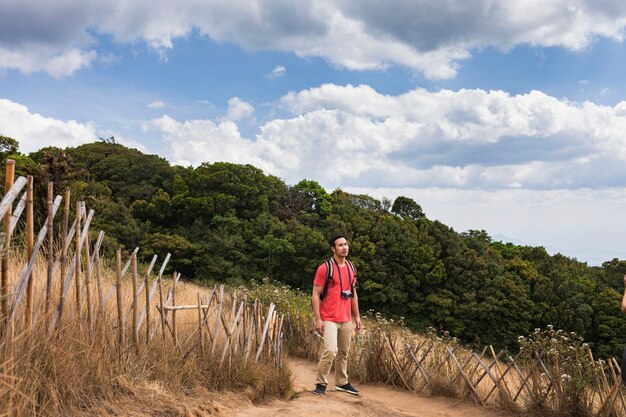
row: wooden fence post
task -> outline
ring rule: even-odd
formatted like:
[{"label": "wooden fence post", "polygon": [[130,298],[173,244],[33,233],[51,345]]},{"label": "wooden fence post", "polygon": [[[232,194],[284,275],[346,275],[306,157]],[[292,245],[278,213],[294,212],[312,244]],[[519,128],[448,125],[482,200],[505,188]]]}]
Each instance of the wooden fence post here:
[{"label": "wooden fence post", "polygon": [[[33,199],[33,184],[34,178],[30,174],[27,178],[27,183],[26,216],[26,247],[27,261],[28,263],[33,254],[34,238],[34,222]],[[26,312],[26,326],[29,326],[33,318],[33,288],[32,271],[28,277],[26,305],[27,305]]]},{"label": "wooden fence post", "polygon": [[104,300],[103,289],[102,274],[100,254],[100,250],[96,250],[94,254],[95,258],[95,266],[97,286],[98,296],[99,314],[104,313]]},{"label": "wooden fence post", "polygon": [[485,405],[482,399],[476,390],[474,386],[469,378],[465,373],[461,365],[451,349],[449,347],[445,347],[450,357],[456,365],[460,371],[462,376],[470,390],[473,396],[477,403],[484,406]]},{"label": "wooden fence post", "polygon": [[162,338],[164,341],[165,337],[165,321],[164,302],[163,295],[162,282],[162,278],[161,273],[158,278],[159,296],[159,300],[160,310],[159,308],[161,322]]},{"label": "wooden fence post", "polygon": [[85,263],[86,267],[85,270],[85,279],[87,310],[88,324],[90,329],[92,328],[93,320],[92,305],[91,282],[91,267],[90,269],[91,262],[91,258],[89,236],[87,230],[87,236],[84,242],[85,250]]},{"label": "wooden fence post", "polygon": [[145,306],[144,310],[146,314],[146,344],[148,344],[150,339],[150,305],[151,291],[148,291],[149,284],[150,270],[147,270],[145,274],[145,285],[144,283],[146,297]]},{"label": "wooden fence post", "polygon": [[264,345],[268,328],[273,316],[273,313],[275,306],[273,303],[271,303],[269,309],[265,324],[263,330],[258,349],[256,354],[255,361],[257,363],[263,350]]},{"label": "wooden fence post", "polygon": [[67,263],[68,229],[70,205],[70,201],[71,193],[69,189],[65,189],[65,193],[64,210],[62,224],[62,240],[60,260],[60,276],[61,282],[59,300],[58,323],[61,323],[65,300],[64,282],[62,281],[65,280]]},{"label": "wooden fence post", "polygon": [[137,328],[138,318],[138,283],[137,264],[137,260],[136,253],[133,253],[131,258],[132,266],[132,278],[133,300],[132,308],[133,310],[133,314],[132,318],[133,322],[133,343],[138,350],[139,343],[138,326]]},{"label": "wooden fence post", "polygon": [[[12,204],[10,204],[3,219],[4,233],[5,238],[2,247],[0,266],[1,270],[1,286],[0,299],[2,303],[2,317],[6,318],[8,314],[9,272],[8,252],[10,245],[10,228],[12,208]],[[5,196],[9,191],[14,183],[15,161],[11,159],[6,159],[5,184]]]},{"label": "wooden fence post", "polygon": [[224,284],[220,286],[220,291],[218,299],[218,311],[216,317],[215,325],[213,335],[213,341],[211,351],[212,355],[215,351],[217,344],[221,318],[222,314],[223,304]]},{"label": "wooden fence post", "polygon": [[50,310],[51,296],[51,290],[53,278],[54,256],[54,238],[53,221],[54,217],[52,212],[54,195],[53,182],[49,182],[47,190],[47,199],[48,221],[48,231],[47,242],[48,244],[46,260],[47,258],[47,273],[45,301],[45,313],[48,314]]},{"label": "wooden fence post", "polygon": [[200,350],[201,354],[204,354],[205,347],[204,346],[204,338],[202,312],[202,302],[200,294],[200,292],[197,293],[198,311],[198,324],[199,340]]},{"label": "wooden fence post", "polygon": [[[176,346],[178,346],[177,328],[176,323],[176,318],[177,314],[176,310],[172,310],[172,333],[175,345]],[[176,287],[177,279],[176,281],[177,274],[174,270],[173,277],[172,294],[172,298],[171,305],[174,306],[176,305]]]},{"label": "wooden fence post", "polygon": [[76,204],[76,218],[75,225],[76,223],[75,242],[75,289],[76,307],[77,319],[80,319],[81,301],[81,284],[80,280],[81,274],[81,244],[80,240],[81,220],[82,207],[81,203],[77,201]]},{"label": "wooden fence post", "polygon": [[120,353],[124,350],[124,326],[123,307],[122,303],[121,280],[122,273],[121,270],[121,249],[117,249],[116,254],[116,289],[117,299],[118,321],[118,340],[120,348]]}]

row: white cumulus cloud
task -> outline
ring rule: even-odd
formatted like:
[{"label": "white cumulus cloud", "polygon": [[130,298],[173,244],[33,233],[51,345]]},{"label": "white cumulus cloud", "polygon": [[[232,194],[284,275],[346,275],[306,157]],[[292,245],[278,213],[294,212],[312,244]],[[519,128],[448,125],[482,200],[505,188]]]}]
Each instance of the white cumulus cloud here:
[{"label": "white cumulus cloud", "polygon": [[64,0],[43,3],[37,0],[3,1],[0,17],[0,66],[26,72],[45,71],[57,76],[67,75],[90,64],[97,57],[98,35],[110,36],[119,43],[144,42],[165,56],[167,50],[174,47],[174,40],[186,37],[195,32],[221,42],[237,43],[247,50],[277,50],[324,58],[336,65],[351,69],[378,69],[393,65],[407,66],[432,78],[454,78],[460,63],[482,48],[489,47],[507,50],[518,45],[565,48],[575,51],[583,50],[600,37],[623,41],[626,24],[626,3],[620,1],[572,0],[521,0],[513,2],[494,2],[490,0],[475,0],[444,2],[429,0],[365,0],[357,2],[338,2],[330,0],[253,0],[211,1],[181,0],[176,2],[139,0],[130,2],[122,0],[79,2]]},{"label": "white cumulus cloud", "polygon": [[262,125],[256,138],[243,138],[235,124],[225,121],[221,124],[199,120],[172,123],[186,127],[166,134],[169,141],[175,144],[175,159],[183,159],[195,164],[203,161],[196,148],[184,144],[203,135],[212,148],[219,142],[219,148],[208,153],[213,160],[250,161],[291,182],[304,178],[316,178],[328,186],[415,187],[514,189],[572,189],[590,187],[626,186],[626,139],[622,133],[626,128],[625,102],[612,107],[587,102],[577,103],[552,97],[538,91],[513,96],[501,91],[468,90],[432,92],[419,88],[396,96],[380,94],[369,86],[341,86],[329,84],[283,96],[280,104],[293,114],[290,118],[270,120]]},{"label": "white cumulus cloud", "polygon": [[14,138],[20,143],[20,152],[29,153],[47,146],[55,146],[59,147],[76,146],[96,140],[95,126],[91,123],[80,123],[76,121],[63,121],[33,113],[25,106],[6,99],[0,99],[0,134]]},{"label": "white cumulus cloud", "polygon": [[233,97],[229,99],[227,112],[224,118],[226,120],[235,122],[244,119],[250,118],[254,113],[254,107],[249,103],[237,97]]},{"label": "white cumulus cloud", "polygon": [[279,65],[275,67],[272,70],[269,75],[274,78],[276,78],[284,76],[286,73],[286,68],[283,66]]},{"label": "white cumulus cloud", "polygon": [[151,102],[146,105],[150,108],[156,109],[165,107],[165,103],[162,101],[159,100]]}]

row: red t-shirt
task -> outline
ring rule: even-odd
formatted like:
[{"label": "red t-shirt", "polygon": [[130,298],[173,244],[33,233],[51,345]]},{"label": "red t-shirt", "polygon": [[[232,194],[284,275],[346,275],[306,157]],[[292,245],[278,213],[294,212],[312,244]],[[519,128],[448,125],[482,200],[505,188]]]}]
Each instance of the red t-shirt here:
[{"label": "red t-shirt", "polygon": [[[322,320],[339,323],[351,321],[351,299],[344,299],[340,297],[341,286],[345,290],[350,290],[350,285],[349,278],[351,278],[354,286],[356,285],[356,277],[353,270],[348,266],[347,262],[338,268],[333,260],[333,281],[329,283],[326,294],[320,305],[320,315]],[[324,287],[326,279],[327,271],[326,263],[322,263],[317,269],[314,280],[314,285]],[[339,280],[339,268],[341,271],[341,284]]]}]

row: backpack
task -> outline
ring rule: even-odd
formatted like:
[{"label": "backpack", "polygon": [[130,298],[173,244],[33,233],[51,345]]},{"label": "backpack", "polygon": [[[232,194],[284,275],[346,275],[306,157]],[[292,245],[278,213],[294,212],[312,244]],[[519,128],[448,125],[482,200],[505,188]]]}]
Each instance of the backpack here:
[{"label": "backpack", "polygon": [[[327,271],[325,283],[322,291],[320,295],[320,302],[325,298],[328,288],[329,284],[333,281],[333,262],[332,258],[324,261]],[[348,266],[352,271],[353,277],[357,278],[356,277],[357,271],[355,266],[350,260],[346,259]],[[351,291],[354,291],[353,280],[349,279],[350,283],[350,287]]]}]

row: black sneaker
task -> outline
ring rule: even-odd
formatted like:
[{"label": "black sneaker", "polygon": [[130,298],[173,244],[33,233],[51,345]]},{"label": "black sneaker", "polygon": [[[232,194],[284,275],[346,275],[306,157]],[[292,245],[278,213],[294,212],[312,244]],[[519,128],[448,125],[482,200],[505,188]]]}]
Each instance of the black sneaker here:
[{"label": "black sneaker", "polygon": [[359,395],[359,391],[355,388],[349,383],[346,384],[341,386],[335,386],[335,389],[338,391],[346,392],[355,395]]},{"label": "black sneaker", "polygon": [[316,384],[316,387],[314,391],[314,394],[321,396],[325,396],[326,390],[326,386],[321,384]]}]

